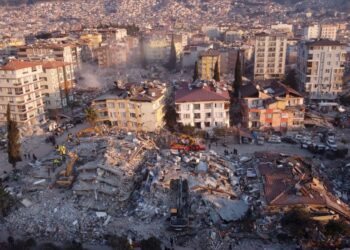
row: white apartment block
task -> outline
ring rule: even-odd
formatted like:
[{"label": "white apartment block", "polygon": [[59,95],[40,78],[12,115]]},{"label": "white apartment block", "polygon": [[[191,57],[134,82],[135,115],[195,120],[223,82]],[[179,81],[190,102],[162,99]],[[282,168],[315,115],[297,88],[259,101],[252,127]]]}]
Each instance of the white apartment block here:
[{"label": "white apartment block", "polygon": [[346,58],[346,52],[345,45],[340,43],[341,42],[326,40],[314,40],[316,41],[303,42],[298,45],[298,77],[300,90],[302,90],[308,94],[310,99],[319,100],[326,100],[335,99],[340,92],[342,91],[344,70]]},{"label": "white apartment block", "polygon": [[75,78],[73,69],[73,65],[70,63],[66,63],[59,61],[46,61],[42,63],[43,67],[43,71],[41,75],[41,83],[42,93],[44,96],[45,110],[51,111],[52,110],[61,110],[67,107],[69,103],[74,100],[73,95],[73,90],[75,86]]},{"label": "white apartment block", "polygon": [[13,119],[18,122],[19,126],[29,126],[39,124],[45,122],[44,106],[41,88],[41,82],[40,77],[43,71],[42,66],[39,62],[11,61],[3,67],[0,67],[0,124],[6,124],[6,117],[7,105],[10,105],[11,114]]},{"label": "white apartment block", "polygon": [[202,129],[208,130],[217,127],[229,127],[229,95],[226,89],[214,88],[208,86],[204,83],[198,83],[192,84],[182,83],[177,90],[175,94],[175,101],[177,116],[177,122],[185,126],[187,125]]},{"label": "white apartment block", "polygon": [[308,40],[315,39],[323,39],[336,40],[337,36],[338,29],[338,25],[334,24],[321,24],[323,25],[318,24],[314,24],[304,28],[304,39]]},{"label": "white apartment block", "polygon": [[285,72],[286,57],[287,45],[287,36],[283,33],[276,33],[270,34],[264,33],[256,34],[255,52],[254,73],[254,79],[258,80],[273,79],[283,79]]}]

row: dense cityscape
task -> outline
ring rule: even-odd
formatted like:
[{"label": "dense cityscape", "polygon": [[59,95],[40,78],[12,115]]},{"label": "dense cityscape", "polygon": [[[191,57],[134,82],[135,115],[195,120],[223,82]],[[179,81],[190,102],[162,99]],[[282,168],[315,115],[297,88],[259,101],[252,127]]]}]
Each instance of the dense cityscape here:
[{"label": "dense cityscape", "polygon": [[350,111],[350,2],[342,0],[153,0],[0,0],[0,250],[66,250],[71,249],[146,250],[349,249],[350,243]]}]

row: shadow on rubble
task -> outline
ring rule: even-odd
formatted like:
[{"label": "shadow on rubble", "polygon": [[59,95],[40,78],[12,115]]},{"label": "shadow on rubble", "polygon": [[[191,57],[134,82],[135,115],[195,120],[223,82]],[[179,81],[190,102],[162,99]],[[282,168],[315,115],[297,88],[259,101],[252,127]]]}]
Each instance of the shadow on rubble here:
[{"label": "shadow on rubble", "polygon": [[26,240],[15,239],[12,237],[8,237],[8,238],[7,242],[0,242],[0,249],[5,250],[83,250],[86,248],[83,248],[82,244],[74,241],[63,244],[57,245],[59,244],[49,243],[37,243],[35,239],[31,238],[30,238]]}]

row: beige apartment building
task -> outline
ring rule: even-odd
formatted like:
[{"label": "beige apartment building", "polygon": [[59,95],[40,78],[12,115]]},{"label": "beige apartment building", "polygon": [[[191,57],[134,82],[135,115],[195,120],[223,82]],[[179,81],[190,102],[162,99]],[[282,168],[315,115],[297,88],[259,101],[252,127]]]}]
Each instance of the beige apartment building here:
[{"label": "beige apartment building", "polygon": [[298,47],[298,66],[297,68],[298,72],[299,88],[308,94],[310,99],[321,100],[331,100],[336,98],[343,88],[343,80],[346,57],[346,45],[337,41],[325,40],[314,40],[316,41],[301,42]]},{"label": "beige apartment building", "polygon": [[218,63],[219,71],[220,74],[221,59],[220,52],[210,49],[207,51],[201,52],[199,55],[198,62],[198,66],[199,78],[202,80],[212,80],[214,75],[215,64]]},{"label": "beige apartment building", "polygon": [[6,123],[6,116],[7,106],[9,103],[12,116],[12,119],[18,122],[19,126],[30,126],[43,123],[45,120],[44,105],[41,87],[41,79],[40,77],[43,72],[42,66],[40,62],[31,62],[19,61],[11,61],[4,66],[0,67],[0,124]]},{"label": "beige apartment building", "polygon": [[287,45],[287,36],[283,33],[270,33],[272,34],[264,33],[256,33],[255,51],[254,74],[254,79],[258,80],[277,79],[283,79],[285,72],[286,57]]},{"label": "beige apartment building", "polygon": [[49,112],[56,110],[61,110],[65,108],[74,100],[73,91],[75,84],[75,79],[73,67],[71,63],[67,63],[59,61],[46,61],[42,63],[43,71],[41,75],[41,83],[42,93],[44,96],[45,109]]},{"label": "beige apartment building", "polygon": [[156,131],[162,128],[164,123],[163,119],[164,115],[164,100],[166,89],[163,85],[155,85],[151,83],[145,85],[130,83],[123,87],[118,87],[103,95],[97,98],[93,101],[92,106],[96,111],[98,115],[98,122],[103,123],[107,123],[125,130],[138,131],[147,131],[149,132]]}]

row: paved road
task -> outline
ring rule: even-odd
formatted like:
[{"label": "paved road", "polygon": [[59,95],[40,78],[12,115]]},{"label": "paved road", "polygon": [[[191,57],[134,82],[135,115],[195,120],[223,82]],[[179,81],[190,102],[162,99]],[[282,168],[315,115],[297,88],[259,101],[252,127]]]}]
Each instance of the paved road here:
[{"label": "paved road", "polygon": [[[45,143],[45,138],[47,137],[47,133],[39,136],[33,136],[25,138],[22,142],[21,146],[22,158],[22,162],[17,163],[17,168],[20,168],[26,165],[30,160],[25,158],[23,154],[25,153],[30,154],[35,154],[39,160],[49,154],[54,150],[54,146],[50,143]],[[6,150],[0,152],[0,178],[4,178],[7,174],[12,171],[12,166],[8,163],[7,154]],[[83,129],[89,126],[87,123],[83,123],[76,126],[68,131],[64,132],[60,137],[56,137],[56,143],[61,144],[65,142],[67,138],[68,133],[75,133],[82,129]]]}]

